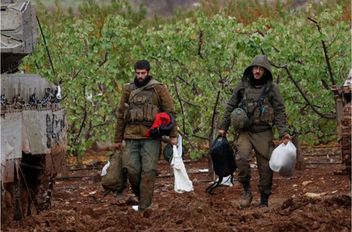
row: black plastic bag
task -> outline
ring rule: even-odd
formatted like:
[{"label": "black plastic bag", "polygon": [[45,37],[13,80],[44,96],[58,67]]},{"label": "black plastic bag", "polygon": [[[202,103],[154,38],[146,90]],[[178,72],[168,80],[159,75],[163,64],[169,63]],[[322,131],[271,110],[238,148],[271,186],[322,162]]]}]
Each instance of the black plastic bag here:
[{"label": "black plastic bag", "polygon": [[211,194],[214,189],[220,185],[224,177],[231,175],[231,183],[233,180],[233,173],[236,169],[237,168],[235,162],[235,154],[233,150],[226,137],[218,136],[214,141],[211,148],[211,153],[210,153],[213,164],[213,168],[215,173],[219,178],[219,180],[208,187],[207,187],[206,191]]}]

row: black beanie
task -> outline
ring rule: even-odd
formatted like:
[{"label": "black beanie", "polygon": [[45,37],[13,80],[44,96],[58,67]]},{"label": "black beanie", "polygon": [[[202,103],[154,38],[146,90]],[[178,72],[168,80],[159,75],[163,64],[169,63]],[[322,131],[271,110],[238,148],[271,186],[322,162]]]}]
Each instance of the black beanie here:
[{"label": "black beanie", "polygon": [[134,66],[135,71],[137,69],[146,69],[149,73],[150,67],[150,63],[146,60],[140,60],[136,62]]}]

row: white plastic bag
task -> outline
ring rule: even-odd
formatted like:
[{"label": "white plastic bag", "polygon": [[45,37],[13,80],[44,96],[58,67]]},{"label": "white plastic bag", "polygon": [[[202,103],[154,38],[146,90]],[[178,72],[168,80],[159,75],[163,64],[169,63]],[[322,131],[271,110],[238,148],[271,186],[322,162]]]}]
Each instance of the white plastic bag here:
[{"label": "white plastic bag", "polygon": [[107,171],[110,165],[110,161],[108,161],[104,166],[101,173],[101,176],[105,176],[107,173]]},{"label": "white plastic bag", "polygon": [[293,143],[289,141],[286,146],[284,143],[282,143],[274,149],[271,155],[271,157],[269,161],[269,165],[272,171],[277,172],[281,175],[285,177],[290,177],[293,175],[295,167],[296,161],[296,148]]},{"label": "white plastic bag", "polygon": [[192,182],[189,178],[185,168],[185,166],[182,159],[182,138],[179,134],[178,141],[178,145],[173,145],[173,157],[171,163],[172,168],[173,166],[174,178],[174,190],[179,193],[193,191],[193,186]]}]

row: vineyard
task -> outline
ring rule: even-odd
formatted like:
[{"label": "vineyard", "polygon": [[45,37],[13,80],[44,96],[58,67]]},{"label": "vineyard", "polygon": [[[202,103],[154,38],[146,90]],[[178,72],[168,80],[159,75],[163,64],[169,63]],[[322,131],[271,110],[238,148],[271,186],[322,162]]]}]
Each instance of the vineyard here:
[{"label": "vineyard", "polygon": [[[1,231],[295,231],[351,231],[351,189],[350,162],[351,91],[346,81],[351,69],[351,2],[346,0],[303,1],[293,0],[217,0],[163,1],[162,6],[157,7],[154,0],[127,0],[49,1],[33,0],[37,18],[27,2],[6,2],[1,9],[12,29],[12,35],[2,28],[2,38],[11,38],[7,42],[18,43],[12,36],[17,34],[16,17],[25,26],[21,32],[27,40],[30,36],[25,28],[33,29],[30,19],[38,23],[38,43],[35,51],[23,59],[18,69],[8,59],[12,73],[2,72],[2,91],[15,92],[19,90],[25,93],[34,91],[27,106],[20,95],[10,96],[11,102],[2,94],[2,118],[12,122],[1,141],[13,140],[18,142],[18,156],[12,157],[12,147],[6,143],[6,152],[2,152],[1,213],[2,218]],[[216,188],[212,195],[204,191],[216,178],[209,155],[209,145],[215,137],[227,103],[235,86],[254,57],[262,53],[269,58],[274,82],[278,85],[284,100],[293,142],[298,148],[294,176],[284,177],[275,172],[268,207],[260,207],[259,200],[263,195],[258,184],[262,174],[257,174],[262,165],[253,158],[250,162],[253,201],[248,208],[240,207],[243,190],[235,170],[233,183]],[[163,155],[159,157],[152,205],[144,211],[135,211],[133,206],[138,202],[129,185],[121,194],[106,191],[102,186],[101,171],[112,153],[106,149],[114,140],[118,106],[125,85],[134,79],[134,62],[141,59],[150,60],[151,74],[156,80],[166,84],[175,104],[177,125],[183,138],[182,157],[194,191],[181,193],[175,190],[175,171]],[[37,134],[43,132],[45,149],[58,139],[62,137],[60,155],[55,155],[23,149],[24,145],[32,146],[29,141],[12,138],[24,136],[27,125],[35,143]],[[40,85],[23,85],[26,74],[38,74],[60,88],[54,92],[47,86],[43,99],[35,99]],[[36,119],[43,107],[54,109],[60,103],[62,118],[54,120],[47,116]],[[19,119],[30,110],[33,116],[24,127],[11,119],[14,108]],[[237,134],[231,127],[227,136],[230,143],[234,144]],[[18,89],[4,82],[5,76],[11,80],[19,80]],[[41,130],[31,129],[32,124],[44,124]],[[273,143],[279,144],[277,131]],[[13,61],[18,65],[22,54]],[[66,126],[68,143],[66,155]],[[63,126],[57,131],[53,126]]]},{"label": "vineyard", "polygon": [[350,3],[346,1],[338,1],[336,5],[329,1],[318,4],[306,4],[304,9],[296,10],[290,9],[288,4],[278,4],[271,6],[264,4],[256,6],[254,1],[230,3],[222,7],[217,6],[215,1],[205,2],[198,8],[189,12],[177,13],[173,18],[145,18],[145,8],[133,9],[126,1],[114,1],[109,5],[98,5],[91,1],[82,4],[78,9],[63,8],[58,2],[56,7],[48,10],[39,2],[36,7],[41,28],[41,44],[33,55],[25,60],[22,69],[29,73],[38,73],[62,87],[69,126],[69,153],[79,157],[97,141],[113,141],[115,115],[123,85],[133,79],[133,63],[142,57],[152,62],[152,75],[158,80],[167,84],[175,100],[177,113],[177,121],[191,157],[196,158],[203,155],[198,151],[199,145],[209,140],[221,117],[225,105],[237,81],[241,78],[244,69],[258,53],[268,55],[273,67],[274,81],[278,84],[284,97],[292,133],[299,134],[304,143],[313,145],[336,140],[335,101],[331,89],[333,85],[341,86],[346,78],[351,65],[350,34],[349,13]]}]

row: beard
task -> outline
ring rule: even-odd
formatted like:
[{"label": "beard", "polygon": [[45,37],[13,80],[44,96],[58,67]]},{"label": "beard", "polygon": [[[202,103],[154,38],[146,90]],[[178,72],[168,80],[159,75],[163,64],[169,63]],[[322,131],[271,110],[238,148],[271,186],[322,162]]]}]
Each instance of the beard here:
[{"label": "beard", "polygon": [[249,80],[251,84],[255,86],[259,86],[263,85],[267,82],[267,78],[265,74],[259,79],[255,79],[252,73],[249,77]]},{"label": "beard", "polygon": [[134,83],[138,88],[145,86],[152,78],[152,76],[149,76],[149,75],[145,77],[146,78],[142,80],[138,80],[138,78],[136,77],[135,76]]}]

